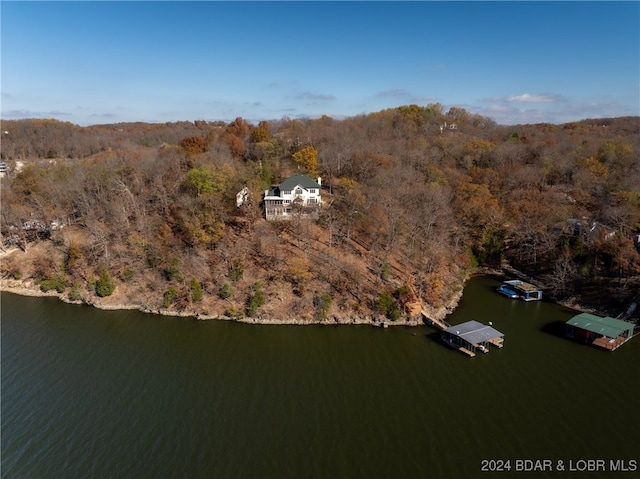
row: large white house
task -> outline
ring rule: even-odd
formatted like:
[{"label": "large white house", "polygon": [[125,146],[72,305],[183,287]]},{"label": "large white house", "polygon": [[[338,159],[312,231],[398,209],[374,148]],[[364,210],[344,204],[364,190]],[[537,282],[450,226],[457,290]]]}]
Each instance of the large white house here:
[{"label": "large white house", "polygon": [[297,174],[288,178],[279,185],[270,190],[266,190],[264,194],[264,202],[265,216],[267,220],[289,219],[295,214],[299,214],[317,217],[322,204],[321,193],[321,178],[314,180],[305,175]]}]

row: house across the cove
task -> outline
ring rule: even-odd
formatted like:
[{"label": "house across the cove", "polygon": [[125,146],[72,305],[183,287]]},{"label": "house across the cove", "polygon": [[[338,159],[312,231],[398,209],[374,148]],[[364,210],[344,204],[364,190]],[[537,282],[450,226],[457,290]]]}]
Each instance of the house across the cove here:
[{"label": "house across the cove", "polygon": [[298,214],[305,216],[318,217],[322,205],[321,192],[321,178],[314,180],[306,175],[296,174],[288,178],[278,185],[269,190],[265,190],[263,205],[264,203],[265,216],[267,220],[286,220]]}]

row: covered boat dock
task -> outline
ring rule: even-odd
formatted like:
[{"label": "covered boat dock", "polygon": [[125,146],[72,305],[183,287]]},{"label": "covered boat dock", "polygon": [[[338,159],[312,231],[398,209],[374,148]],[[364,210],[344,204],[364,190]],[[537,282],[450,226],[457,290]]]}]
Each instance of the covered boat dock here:
[{"label": "covered boat dock", "polygon": [[629,322],[609,317],[601,317],[587,313],[581,313],[571,318],[566,324],[565,334],[568,338],[601,347],[608,350],[613,351],[630,339],[633,335],[634,329],[634,324]]},{"label": "covered boat dock", "polygon": [[476,351],[487,353],[489,344],[499,348],[503,348],[503,340],[504,334],[498,331],[492,327],[473,320],[443,329],[442,338],[445,344],[466,354],[471,357],[475,356]]},{"label": "covered boat dock", "polygon": [[507,281],[503,281],[503,285],[514,291],[522,300],[527,301],[534,301],[542,299],[542,290],[530,283],[525,282],[520,280],[511,280]]}]

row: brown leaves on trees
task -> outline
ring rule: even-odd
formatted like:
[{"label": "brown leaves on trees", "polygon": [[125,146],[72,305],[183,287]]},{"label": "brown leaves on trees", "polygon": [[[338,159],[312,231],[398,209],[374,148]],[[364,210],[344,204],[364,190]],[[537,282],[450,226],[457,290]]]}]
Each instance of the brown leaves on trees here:
[{"label": "brown leaves on trees", "polygon": [[241,158],[245,155],[246,151],[246,146],[244,142],[240,137],[234,135],[230,135],[226,137],[225,142],[228,146],[231,153],[234,157]]},{"label": "brown leaves on trees", "polygon": [[196,155],[204,153],[207,151],[209,145],[208,140],[202,137],[198,136],[191,136],[185,138],[181,140],[180,145],[183,149],[187,155]]},{"label": "brown leaves on trees", "polygon": [[251,127],[245,120],[238,116],[234,121],[229,124],[226,129],[226,133],[230,135],[236,136],[240,138],[244,138],[247,137]]},{"label": "brown leaves on trees", "polygon": [[[40,272],[50,269],[72,281],[82,277],[82,270],[106,264],[112,272],[132,268],[160,294],[168,287],[154,285],[154,275],[171,256],[180,257],[186,278],[198,278],[206,292],[205,275],[225,275],[233,257],[242,257],[248,274],[292,283],[297,290],[319,286],[318,290],[295,299],[304,310],[314,307],[307,300],[330,286],[335,308],[366,308],[388,283],[411,284],[422,299],[438,305],[469,270],[472,255],[485,264],[507,258],[535,272],[554,273],[562,278],[554,286],[559,295],[574,292],[575,280],[605,275],[627,277],[640,273],[639,255],[630,238],[640,232],[640,120],[636,118],[592,120],[564,125],[497,126],[490,120],[454,107],[445,113],[441,105],[409,105],[346,119],[284,119],[252,125],[240,117],[231,122],[181,122],[149,125],[141,123],[82,127],[49,120],[3,122],[2,156],[10,170],[2,185],[2,235],[25,236],[22,222],[61,220],[81,230],[80,255],[69,240],[55,247],[59,253],[53,265],[41,260]],[[323,197],[328,203],[318,224],[311,228],[299,218],[284,226],[266,225],[258,210],[260,192],[298,169],[313,177],[323,175]],[[604,225],[605,236],[576,235],[567,227],[570,217]],[[235,207],[235,195],[246,184],[253,193],[250,214]],[[378,274],[381,262],[393,265],[385,279]],[[18,174],[15,160],[24,160],[25,168]],[[313,252],[322,243],[331,254]],[[86,278],[99,272],[87,271]]]}]

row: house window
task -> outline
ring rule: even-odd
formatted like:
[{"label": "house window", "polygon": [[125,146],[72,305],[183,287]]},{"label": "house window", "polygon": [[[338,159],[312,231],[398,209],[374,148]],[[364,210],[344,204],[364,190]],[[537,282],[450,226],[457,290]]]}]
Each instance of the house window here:
[{"label": "house window", "polygon": [[312,188],[313,189],[309,189],[309,193],[311,194],[315,194],[316,193],[316,189]]},{"label": "house window", "polygon": [[284,204],[287,204],[291,202],[291,200],[287,199],[285,199],[284,202]]},{"label": "house window", "polygon": [[303,193],[303,192],[301,188],[297,188],[295,191],[296,194],[298,195],[302,195]]},{"label": "house window", "polygon": [[284,195],[291,195],[291,190],[283,190],[282,193]]}]

